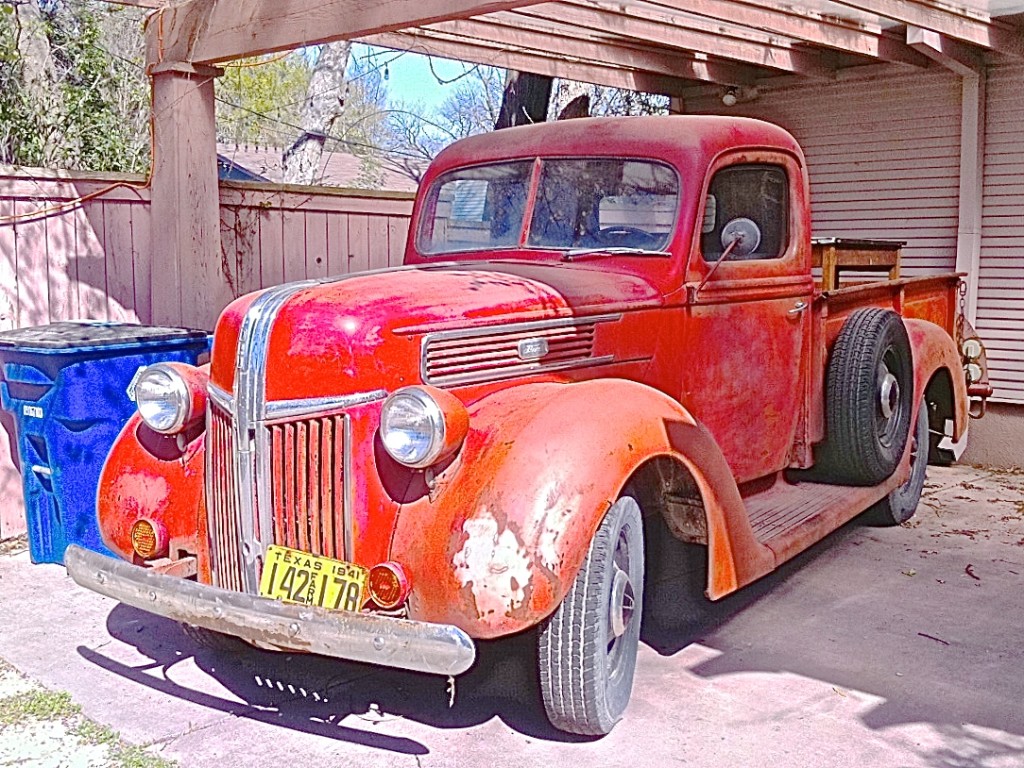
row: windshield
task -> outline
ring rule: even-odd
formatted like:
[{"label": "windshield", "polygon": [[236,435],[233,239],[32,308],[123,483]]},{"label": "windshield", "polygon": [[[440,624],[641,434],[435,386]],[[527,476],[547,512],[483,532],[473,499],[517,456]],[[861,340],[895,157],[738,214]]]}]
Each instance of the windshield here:
[{"label": "windshield", "polygon": [[[679,188],[677,175],[670,167],[651,161],[614,158],[592,158],[510,162],[455,170],[440,176],[430,189],[418,231],[417,246],[423,254],[445,254],[462,251],[526,247],[552,249],[609,248],[661,251],[667,247],[678,212]],[[539,173],[537,192],[532,204],[529,195],[534,173]],[[524,232],[524,223],[529,216],[529,227]]]}]

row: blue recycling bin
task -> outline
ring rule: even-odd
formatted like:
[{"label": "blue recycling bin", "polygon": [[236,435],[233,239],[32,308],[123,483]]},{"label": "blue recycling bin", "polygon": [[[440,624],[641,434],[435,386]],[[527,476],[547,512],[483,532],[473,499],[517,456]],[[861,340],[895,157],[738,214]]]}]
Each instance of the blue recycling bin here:
[{"label": "blue recycling bin", "polygon": [[134,385],[141,370],[157,362],[201,363],[209,351],[210,339],[206,331],[134,325],[125,323],[63,322],[0,333],[0,406],[13,416],[23,483],[31,561],[38,563],[62,563],[66,545],[73,543],[101,553],[111,554],[103,544],[97,523],[96,504],[99,477],[107,455],[121,429],[135,411]]}]

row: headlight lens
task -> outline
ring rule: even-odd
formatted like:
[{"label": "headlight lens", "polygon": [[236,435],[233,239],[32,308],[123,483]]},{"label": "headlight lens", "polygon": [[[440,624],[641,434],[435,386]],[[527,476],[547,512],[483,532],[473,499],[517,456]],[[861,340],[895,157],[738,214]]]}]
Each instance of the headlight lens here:
[{"label": "headlight lens", "polygon": [[181,430],[189,420],[192,398],[188,385],[182,376],[172,368],[161,364],[157,364],[146,369],[139,378],[135,390],[137,408],[144,422],[155,431],[166,434],[173,434]]},{"label": "headlight lens", "polygon": [[409,387],[392,394],[383,406],[381,422],[381,439],[386,450],[395,460],[409,467],[420,468],[428,466],[440,456],[445,444],[445,419],[442,409],[429,393],[418,387]]}]

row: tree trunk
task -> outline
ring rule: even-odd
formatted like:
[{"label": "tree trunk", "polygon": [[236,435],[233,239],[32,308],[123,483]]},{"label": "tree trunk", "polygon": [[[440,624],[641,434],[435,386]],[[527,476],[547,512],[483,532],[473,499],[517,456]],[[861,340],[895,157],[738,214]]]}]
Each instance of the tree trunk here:
[{"label": "tree trunk", "polygon": [[323,46],[309,83],[301,117],[302,134],[283,154],[283,178],[286,183],[313,184],[319,180],[321,160],[325,143],[334,125],[344,111],[346,93],[345,76],[351,45],[349,41],[341,41]]},{"label": "tree trunk", "polygon": [[562,120],[589,116],[593,87],[589,84],[571,80],[559,79],[555,87],[551,112],[555,120]]},{"label": "tree trunk", "polygon": [[58,129],[65,107],[49,39],[47,35],[44,18],[37,4],[29,1],[15,6],[16,21],[18,26],[19,46],[22,62],[22,84],[25,102],[39,113],[39,127],[44,134],[41,138],[43,153],[39,164],[51,167],[58,165],[60,143],[51,139]]},{"label": "tree trunk", "polygon": [[529,73],[509,70],[501,106],[494,130],[516,126],[542,122],[546,120],[553,82],[551,77]]}]

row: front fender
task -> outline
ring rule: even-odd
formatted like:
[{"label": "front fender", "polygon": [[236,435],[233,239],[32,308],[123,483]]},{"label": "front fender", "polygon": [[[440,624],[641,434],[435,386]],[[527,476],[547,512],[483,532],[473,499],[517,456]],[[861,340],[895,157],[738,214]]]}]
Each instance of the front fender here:
[{"label": "front fender", "polygon": [[657,456],[674,456],[690,469],[702,493],[708,520],[709,554],[708,596],[720,597],[772,569],[772,554],[752,537],[735,480],[711,435],[681,405],[654,389],[630,381],[610,379],[571,384],[545,383],[522,385],[486,397],[470,407],[470,431],[458,461],[437,477],[434,493],[402,506],[392,546],[392,557],[409,568],[413,589],[409,605],[414,619],[454,624],[478,639],[510,634],[537,624],[555,610],[571,586],[601,520],[632,474],[643,464]]},{"label": "front fender", "polygon": [[185,550],[196,553],[198,540],[204,540],[206,515],[203,488],[205,450],[202,430],[179,441],[178,437],[161,435],[148,428],[136,412],[125,426],[108,454],[100,478],[97,500],[98,521],[104,541],[111,550],[127,560],[134,560],[130,533],[132,525],[140,518],[146,518],[164,527],[168,534],[170,551]]}]

